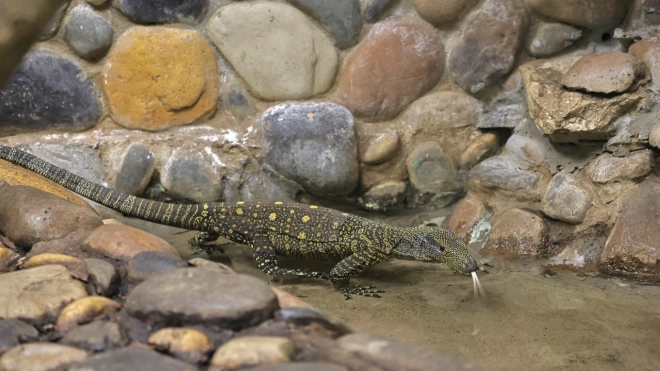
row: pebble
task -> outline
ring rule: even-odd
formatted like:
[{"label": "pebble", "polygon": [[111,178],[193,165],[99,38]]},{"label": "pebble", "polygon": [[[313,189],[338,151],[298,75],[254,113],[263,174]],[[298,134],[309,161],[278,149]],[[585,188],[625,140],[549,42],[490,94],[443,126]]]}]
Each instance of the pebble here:
[{"label": "pebble", "polygon": [[469,170],[485,159],[494,154],[499,148],[499,138],[497,134],[489,132],[479,135],[479,136],[472,141],[464,152],[460,156],[458,162],[461,169]]},{"label": "pebble", "polygon": [[113,350],[103,353],[97,354],[74,364],[69,367],[67,371],[125,371],[129,370],[152,371],[197,371],[198,369],[194,366],[184,362],[158,353],[152,350],[142,347],[134,346]]},{"label": "pebble", "polygon": [[389,180],[378,184],[372,187],[360,198],[359,202],[361,206],[368,210],[376,211],[400,208],[403,206],[406,196],[407,184],[402,181]]},{"label": "pebble", "polygon": [[23,264],[23,268],[31,268],[46,265],[51,265],[56,264],[65,266],[74,277],[85,282],[88,280],[88,272],[86,263],[82,259],[62,254],[45,253],[45,254],[34,255],[27,259]]},{"label": "pebble", "polygon": [[209,338],[201,331],[189,328],[164,328],[153,333],[148,339],[147,343],[155,348],[156,351],[169,353],[181,360],[194,364],[207,361],[211,352],[214,348],[213,344]]},{"label": "pebble", "polygon": [[59,28],[65,13],[68,6],[68,1],[58,8],[50,18],[48,22],[42,29],[38,37],[39,40],[43,41],[52,38],[57,32]]},{"label": "pebble", "polygon": [[217,155],[212,152],[202,152],[195,150],[182,149],[175,152],[169,159],[165,165],[161,170],[161,175],[160,179],[163,186],[173,195],[177,197],[195,202],[209,202],[221,200],[224,187],[223,178],[223,170],[224,165]]},{"label": "pebble", "polygon": [[238,328],[257,324],[271,317],[278,306],[276,296],[266,283],[254,277],[241,274],[229,275],[216,271],[191,268],[181,268],[150,277],[131,291],[126,300],[124,308],[128,315],[144,323],[154,326],[170,323],[178,323],[183,326],[194,325],[224,326],[224,328]]},{"label": "pebble", "polygon": [[127,278],[129,283],[134,284],[141,282],[153,275],[169,271],[178,268],[182,268],[188,265],[179,257],[174,256],[168,253],[157,251],[144,251],[137,254],[130,259],[127,270]]},{"label": "pebble", "polygon": [[0,319],[0,354],[4,354],[8,350],[22,343],[38,341],[39,332],[34,327],[16,318],[11,318],[7,319]]},{"label": "pebble", "polygon": [[586,168],[586,173],[594,183],[602,184],[607,183],[624,180],[631,180],[643,178],[651,172],[655,164],[655,156],[652,150],[647,149],[633,152],[625,157],[616,157],[611,154],[605,153],[599,156],[588,164]]},{"label": "pebble", "polygon": [[53,343],[25,343],[10,349],[0,357],[0,368],[4,371],[44,371],[61,369],[72,363],[86,359],[88,355],[86,351],[71,346]]},{"label": "pebble", "polygon": [[[26,54],[18,68],[0,91],[0,129],[11,132],[30,130],[70,130],[76,132],[84,130],[96,125],[101,116],[101,106],[98,100],[99,92],[93,81],[76,61],[38,47]],[[60,76],[54,80],[52,76]],[[40,102],[36,106],[33,102]]]},{"label": "pebble", "polygon": [[431,194],[436,197],[445,198],[447,203],[449,203],[459,196],[462,190],[462,185],[457,176],[457,170],[452,160],[446,154],[440,145],[435,142],[425,142],[418,145],[411,151],[406,160],[406,164],[411,185],[418,191],[423,194]]},{"label": "pebble", "polygon": [[301,307],[312,308],[312,306],[295,296],[283,290],[273,287],[271,288],[275,294],[277,298],[278,302],[280,308],[297,307]]},{"label": "pebble", "polygon": [[408,16],[393,16],[375,25],[346,59],[338,83],[338,93],[342,103],[356,116],[365,117],[371,120],[392,118],[438,83],[444,71],[444,47],[434,28],[416,17]]},{"label": "pebble", "polygon": [[164,253],[180,258],[179,253],[168,243],[159,237],[139,229],[124,225],[116,224],[105,224],[94,230],[94,232],[84,241],[83,246],[90,251],[102,254],[113,259],[126,262],[130,261],[133,257],[142,252],[147,251],[156,251]]},{"label": "pebble", "polygon": [[304,11],[320,21],[331,34],[335,40],[337,47],[344,49],[348,48],[356,43],[362,26],[362,19],[360,16],[360,0],[336,0],[331,2],[314,0],[289,0],[294,4]]},{"label": "pebble", "polygon": [[87,257],[87,252],[80,249],[82,242],[92,233],[93,229],[83,228],[79,228],[61,238],[34,243],[26,256],[27,258],[42,254],[53,254],[66,255],[71,257],[75,257],[83,259]]},{"label": "pebble", "polygon": [[574,27],[562,23],[538,21],[531,29],[528,34],[525,44],[526,49],[530,55],[539,58],[549,57],[556,54],[570,46],[582,36],[582,31]]},{"label": "pebble", "polygon": [[492,223],[491,229],[483,251],[492,254],[501,256],[507,258],[517,258],[521,256],[527,256],[542,257],[547,255],[549,246],[549,231],[547,223],[540,217],[528,211],[515,208],[511,208],[494,217]]},{"label": "pebble", "polygon": [[617,52],[594,54],[586,55],[576,62],[563,77],[561,82],[564,87],[590,93],[599,93],[606,94],[621,93],[630,89],[636,81],[645,75],[646,69],[641,61],[637,57],[632,54]]},{"label": "pebble", "polygon": [[143,193],[147,187],[151,179],[155,169],[155,155],[149,148],[139,143],[135,143],[130,146],[122,155],[120,160],[119,169],[114,180],[114,187],[117,191],[133,195],[139,195]]},{"label": "pebble", "polygon": [[298,183],[313,194],[342,196],[351,194],[357,188],[359,173],[357,151],[357,144],[355,136],[355,124],[353,116],[345,107],[332,103],[315,103],[291,102],[273,106],[264,112],[261,120],[264,127],[266,141],[270,145],[263,160],[279,174]]},{"label": "pebble", "polygon": [[245,371],[350,371],[347,368],[330,363],[326,362],[298,362],[296,363],[286,364],[270,365],[246,368]]},{"label": "pebble", "polygon": [[369,165],[377,165],[391,160],[396,154],[400,146],[399,137],[396,131],[390,130],[380,134],[374,138],[362,156],[362,162]]},{"label": "pebble", "polygon": [[266,1],[258,2],[233,2],[220,8],[209,20],[206,28],[209,37],[238,74],[245,82],[254,96],[263,100],[272,101],[306,99],[325,92],[333,85],[338,65],[338,56],[331,39],[302,12],[294,7],[285,3]]},{"label": "pebble", "polygon": [[69,345],[91,352],[97,353],[119,348],[127,344],[127,340],[118,324],[106,321],[97,321],[86,324],[80,325],[68,331],[58,342]]},{"label": "pebble", "polygon": [[63,334],[75,327],[81,324],[89,323],[96,319],[109,315],[118,310],[122,306],[117,302],[101,296],[90,296],[78,299],[70,303],[62,309],[56,321],[55,328],[58,332]]},{"label": "pebble", "polygon": [[53,320],[66,305],[75,300],[87,296],[87,292],[83,284],[72,277],[67,269],[60,265],[48,265],[1,274],[0,277],[0,318],[19,318],[36,325],[41,325]]},{"label": "pebble", "polygon": [[[219,80],[218,61],[213,49],[207,40],[196,31],[158,26],[135,26],[128,29],[121,34],[105,60],[102,75],[104,89],[114,122],[126,128],[151,131],[160,130],[175,126],[186,125],[207,117],[215,112],[219,93]],[[168,1],[159,5],[159,9],[167,9],[166,5],[175,2],[179,4],[192,4],[198,1]],[[141,66],[141,73],[133,73],[136,64]]]},{"label": "pebble", "polygon": [[102,56],[111,46],[114,33],[112,25],[90,7],[86,5],[78,5],[70,11],[64,27],[64,39],[74,52],[83,59],[91,60]]},{"label": "pebble", "polygon": [[95,294],[109,297],[114,295],[118,288],[120,279],[117,271],[111,263],[101,259],[89,258],[91,259],[85,259],[89,275],[89,281],[94,289]]},{"label": "pebble", "polygon": [[193,258],[188,261],[188,264],[191,266],[203,269],[212,270],[224,273],[225,274],[236,274],[236,272],[230,267],[224,264],[217,262],[201,258]]},{"label": "pebble", "polygon": [[515,60],[514,56],[522,41],[527,22],[527,17],[524,7],[520,7],[514,2],[495,0],[486,0],[477,10],[469,14],[463,22],[459,38],[449,47],[447,62],[448,69],[456,83],[468,93],[475,94],[506,75],[513,69]]},{"label": "pebble", "polygon": [[207,4],[207,0],[188,0],[183,2],[178,0],[159,0],[157,4],[149,0],[119,0],[117,5],[120,11],[137,23],[149,24],[154,23],[179,22],[190,24],[194,24],[198,23],[205,11]]},{"label": "pebble", "polygon": [[249,336],[233,339],[219,347],[211,360],[211,370],[224,370],[231,371],[251,366],[270,365],[289,362],[294,352],[295,348],[294,344],[290,339],[279,337]]}]

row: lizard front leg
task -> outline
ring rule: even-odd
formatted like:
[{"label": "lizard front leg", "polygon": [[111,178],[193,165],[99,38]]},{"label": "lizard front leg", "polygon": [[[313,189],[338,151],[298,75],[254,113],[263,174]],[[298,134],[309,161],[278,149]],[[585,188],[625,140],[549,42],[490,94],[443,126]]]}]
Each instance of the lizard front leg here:
[{"label": "lizard front leg", "polygon": [[270,241],[266,235],[262,234],[258,234],[253,237],[250,245],[258,267],[266,274],[272,276],[292,275],[306,277],[321,279],[328,279],[328,275],[321,272],[308,271],[299,269],[290,269],[280,268],[277,263],[276,254]]},{"label": "lizard front leg", "polygon": [[225,252],[216,245],[209,244],[216,240],[220,237],[220,234],[213,232],[204,231],[196,234],[193,238],[188,241],[192,248],[192,254],[195,255],[204,252],[210,253],[214,251]]},{"label": "lizard front leg", "polygon": [[350,299],[351,295],[357,295],[380,298],[378,294],[385,291],[379,290],[372,286],[350,286],[350,277],[354,276],[360,273],[370,266],[376,264],[385,260],[385,256],[381,253],[365,250],[359,251],[341,260],[330,272],[330,279],[334,287],[344,295],[345,299]]}]

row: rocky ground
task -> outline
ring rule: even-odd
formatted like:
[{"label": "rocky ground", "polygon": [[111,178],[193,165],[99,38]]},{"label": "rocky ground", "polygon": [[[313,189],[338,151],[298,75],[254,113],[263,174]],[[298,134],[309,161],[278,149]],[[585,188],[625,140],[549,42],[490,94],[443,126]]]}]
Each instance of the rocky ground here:
[{"label": "rocky ground", "polygon": [[[0,331],[0,369],[5,370],[197,370],[352,370],[471,370],[475,368],[457,359],[389,338],[351,331],[346,325],[321,313],[299,299],[252,276],[236,273],[225,265],[200,258],[184,261],[173,247],[159,237],[110,219],[102,220],[91,207],[52,183],[45,188],[67,195],[73,202],[36,188],[3,183],[0,189],[0,230],[3,234],[0,246]],[[38,177],[12,167],[12,175],[20,173],[29,179]]]}]

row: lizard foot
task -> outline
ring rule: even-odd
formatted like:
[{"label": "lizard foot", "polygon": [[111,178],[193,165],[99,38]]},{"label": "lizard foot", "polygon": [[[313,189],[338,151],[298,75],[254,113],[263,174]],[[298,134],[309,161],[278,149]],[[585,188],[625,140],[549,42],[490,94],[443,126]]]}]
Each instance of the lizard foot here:
[{"label": "lizard foot", "polygon": [[191,246],[191,254],[193,255],[197,255],[204,252],[210,254],[214,252],[225,253],[224,249],[217,244],[193,244],[191,239],[189,242]]},{"label": "lizard foot", "polygon": [[329,280],[329,276],[323,272],[310,271],[299,269],[291,270],[293,269],[283,269],[281,268],[276,271],[269,273],[272,276],[289,275],[293,275],[303,277],[313,278],[318,279]]},{"label": "lizard foot", "polygon": [[384,290],[376,289],[375,286],[360,286],[356,285],[354,286],[350,286],[343,289],[341,291],[344,296],[345,300],[351,299],[351,295],[358,295],[368,297],[380,298],[381,296],[378,294],[384,292]]}]

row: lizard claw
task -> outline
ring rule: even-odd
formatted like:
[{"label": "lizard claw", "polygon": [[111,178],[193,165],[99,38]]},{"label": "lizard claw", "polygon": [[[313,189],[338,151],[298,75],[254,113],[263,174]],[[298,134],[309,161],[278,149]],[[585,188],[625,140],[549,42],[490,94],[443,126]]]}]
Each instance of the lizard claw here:
[{"label": "lizard claw", "polygon": [[342,292],[346,301],[351,298],[351,295],[358,295],[368,297],[380,298],[381,296],[378,294],[384,292],[384,290],[376,289],[375,286],[360,286],[356,285],[345,288]]}]

